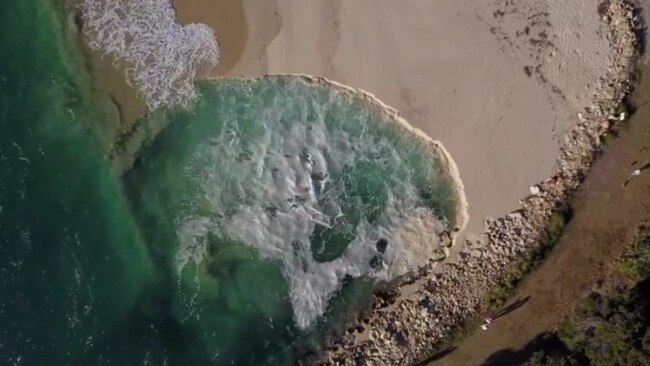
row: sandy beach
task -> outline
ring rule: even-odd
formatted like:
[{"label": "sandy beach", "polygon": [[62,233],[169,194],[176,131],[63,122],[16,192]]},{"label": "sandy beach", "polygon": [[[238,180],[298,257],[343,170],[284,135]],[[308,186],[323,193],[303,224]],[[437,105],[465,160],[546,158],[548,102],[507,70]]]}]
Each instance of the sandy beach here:
[{"label": "sandy beach", "polygon": [[[424,1],[407,3],[390,1],[243,1],[212,2],[205,0],[175,0],[177,15],[181,23],[200,22],[210,25],[217,32],[223,59],[213,75],[229,77],[254,77],[266,74],[301,73],[325,77],[349,86],[366,90],[396,109],[413,125],[444,144],[458,164],[469,202],[469,234],[480,235],[486,217],[497,217],[517,208],[517,200],[527,194],[530,186],[548,177],[559,153],[559,139],[575,122],[578,111],[587,106],[598,77],[604,72],[608,51],[596,7],[590,4],[550,5],[543,1],[523,2]],[[579,29],[575,32],[573,19],[580,16]]]},{"label": "sandy beach", "polygon": [[[0,220],[0,365],[277,365],[349,366],[523,364],[525,355],[534,363],[650,364],[650,136],[650,77],[646,57],[649,0],[550,1],[538,0],[33,0],[2,3],[0,40]],[[624,287],[606,280],[617,272],[629,277]],[[548,345],[548,358],[534,351],[540,339]]]},{"label": "sandy beach", "polygon": [[[406,121],[443,145],[457,165],[467,198],[469,219],[462,241],[451,260],[462,264],[440,278],[425,281],[428,291],[413,290],[413,297],[403,297],[389,316],[401,319],[404,328],[415,329],[406,348],[396,338],[386,337],[387,318],[381,315],[370,325],[372,346],[349,345],[348,349],[380,361],[412,362],[474,307],[486,289],[502,276],[508,264],[534,246],[547,218],[579,182],[600,145],[599,135],[609,128],[608,116],[616,111],[627,88],[627,67],[632,57],[628,9],[616,2],[616,17],[611,16],[609,6],[588,2],[557,3],[544,0],[494,0],[486,2],[459,0],[404,2],[385,0],[332,1],[328,0],[245,0],[241,1],[173,0],[178,19],[182,24],[205,23],[217,33],[221,55],[219,66],[202,77],[257,77],[270,74],[302,74],[318,76],[370,93],[397,110]],[[440,299],[436,309],[450,314],[433,330],[420,324],[433,320],[433,314],[421,314],[411,306],[434,295]],[[463,276],[481,291],[458,294],[455,287],[464,287]],[[494,263],[493,272],[476,269],[482,261]],[[467,304],[446,303],[447,290],[451,298],[468,300]],[[329,361],[337,359],[338,352],[329,353]],[[617,84],[608,85],[614,76]]]}]

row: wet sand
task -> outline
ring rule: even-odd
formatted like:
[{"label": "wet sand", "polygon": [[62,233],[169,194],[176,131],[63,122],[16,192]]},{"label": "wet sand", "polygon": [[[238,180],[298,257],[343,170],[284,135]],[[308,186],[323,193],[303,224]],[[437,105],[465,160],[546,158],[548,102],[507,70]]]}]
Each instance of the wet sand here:
[{"label": "wet sand", "polygon": [[93,84],[95,90],[107,97],[114,105],[120,121],[120,127],[115,131],[115,135],[118,136],[128,132],[137,118],[146,112],[146,106],[143,97],[134,89],[128,85],[124,76],[124,69],[115,67],[110,57],[101,57],[98,53],[86,48],[85,52],[92,66]]}]

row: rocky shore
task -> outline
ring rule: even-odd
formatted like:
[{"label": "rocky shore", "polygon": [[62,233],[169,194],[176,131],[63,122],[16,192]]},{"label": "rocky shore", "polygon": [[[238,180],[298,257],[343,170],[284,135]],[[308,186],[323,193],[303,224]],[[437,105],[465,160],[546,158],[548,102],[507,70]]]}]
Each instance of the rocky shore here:
[{"label": "rocky shore", "polygon": [[606,75],[600,79],[591,105],[576,116],[577,124],[565,134],[560,156],[551,177],[531,188],[531,194],[521,200],[521,208],[503,217],[486,221],[486,230],[481,241],[466,241],[458,254],[457,263],[438,266],[432,261],[430,267],[423,271],[424,276],[417,280],[417,289],[407,295],[390,298],[377,297],[370,313],[341,338],[333,341],[321,356],[320,363],[324,365],[406,365],[418,362],[465,320],[475,316],[481,302],[495,286],[504,281],[511,272],[513,266],[538,247],[553,214],[562,209],[604,147],[603,138],[625,120],[626,116],[622,108],[625,97],[631,92],[633,85],[632,74],[637,54],[636,32],[642,21],[636,17],[633,5],[624,0],[609,0],[599,6],[599,12],[609,31],[607,38],[613,51]]}]

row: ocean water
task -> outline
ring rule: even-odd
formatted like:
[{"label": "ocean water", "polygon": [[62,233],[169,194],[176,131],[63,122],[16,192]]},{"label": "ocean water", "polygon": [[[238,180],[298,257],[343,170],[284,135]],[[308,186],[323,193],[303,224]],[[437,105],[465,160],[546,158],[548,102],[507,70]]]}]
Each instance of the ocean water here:
[{"label": "ocean water", "polygon": [[[375,108],[360,102],[339,90],[306,82],[303,78],[283,76],[262,79],[202,82],[200,99],[192,110],[169,113],[168,127],[140,155],[133,168],[125,176],[126,185],[148,242],[155,244],[179,286],[174,306],[177,318],[202,336],[206,349],[214,349],[216,360],[251,346],[250,354],[275,355],[298,345],[300,338],[312,336],[316,344],[323,332],[314,329],[330,309],[332,297],[346,302],[354,298],[369,299],[372,282],[393,279],[425,264],[432,251],[440,244],[435,234],[450,228],[449,218],[456,218],[456,201],[451,180],[432,159],[423,142],[415,140]],[[325,318],[336,322],[347,314],[329,313]],[[254,343],[250,329],[255,329],[261,343]],[[355,291],[339,291],[346,284]]]},{"label": "ocean water", "polygon": [[21,2],[1,2],[0,7],[0,119],[0,365],[46,365],[88,364],[86,357],[101,350],[116,335],[116,331],[130,325],[128,318],[135,315],[147,288],[155,282],[152,263],[120,188],[119,180],[113,176],[100,151],[98,139],[88,129],[99,117],[84,80],[80,77],[76,56],[69,48],[66,17],[53,2],[37,0]]},{"label": "ocean water", "polygon": [[166,128],[139,151],[131,168],[122,175],[115,173],[106,157],[105,137],[97,126],[112,115],[103,113],[105,101],[94,95],[71,18],[62,4],[52,0],[0,2],[0,188],[0,365],[287,365],[318,352],[326,337],[343,329],[344,324],[369,304],[374,285],[397,277],[424,264],[431,252],[440,246],[438,234],[455,226],[457,199],[454,183],[423,140],[413,138],[372,104],[326,85],[311,83],[300,77],[272,77],[256,80],[224,80],[199,83],[191,108],[168,110],[164,115]]}]

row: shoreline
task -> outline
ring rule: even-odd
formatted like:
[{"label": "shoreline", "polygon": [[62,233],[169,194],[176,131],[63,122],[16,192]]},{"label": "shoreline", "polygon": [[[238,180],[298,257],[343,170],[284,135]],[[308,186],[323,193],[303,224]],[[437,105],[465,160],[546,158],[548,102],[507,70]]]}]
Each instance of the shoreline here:
[{"label": "shoreline", "polygon": [[[518,199],[528,191],[530,184],[548,176],[559,153],[558,134],[572,127],[564,121],[569,113],[564,102],[550,90],[552,85],[541,81],[544,66],[527,76],[523,66],[554,52],[548,41],[531,48],[527,45],[548,28],[545,23],[509,18],[518,16],[517,9],[503,8],[507,15],[496,18],[492,4],[475,4],[468,1],[444,1],[438,4],[427,2],[398,6],[386,0],[371,5],[370,1],[346,2],[317,0],[308,4],[293,0],[275,0],[264,4],[264,10],[244,0],[244,10],[248,30],[240,60],[232,69],[218,76],[252,78],[266,75],[289,74],[315,75],[370,92],[395,109],[411,124],[435,140],[442,141],[461,171],[470,213],[466,233],[468,239],[477,240],[484,229],[484,220],[489,217],[498,217],[516,208]],[[217,4],[204,8],[201,18],[192,18],[191,14],[204,6],[204,0],[173,0],[181,22],[203,21],[218,30],[218,20],[205,14],[218,9]],[[515,22],[520,27],[530,26],[530,39],[519,38],[516,50],[492,30],[503,28],[506,33]],[[583,82],[569,85],[569,96],[586,94],[591,89]],[[377,26],[380,19],[388,23],[383,27]],[[532,60],[521,59],[530,52]],[[550,67],[562,61],[558,58]]]},{"label": "shoreline", "polygon": [[[226,77],[239,76],[248,79],[267,75],[296,74],[288,71],[303,70],[324,76],[323,80],[348,88],[351,92],[369,95],[377,100],[384,100],[388,103],[378,102],[401,118],[402,114],[388,105],[394,106],[406,115],[407,124],[434,142],[438,141],[429,136],[435,136],[444,141],[451,140],[447,147],[456,149],[454,157],[463,160],[461,166],[469,179],[462,183],[463,192],[471,196],[472,207],[468,206],[463,226],[468,227],[470,211],[475,210],[479,214],[471,214],[474,220],[471,227],[461,233],[475,236],[466,238],[466,245],[454,245],[458,251],[452,256],[458,263],[447,263],[434,271],[421,273],[412,292],[401,296],[389,311],[377,311],[383,300],[378,300],[372,310],[376,319],[367,321],[373,325],[367,335],[369,340],[355,343],[354,334],[348,334],[337,342],[341,347],[331,347],[323,355],[325,361],[340,361],[344,364],[349,364],[355,356],[382,362],[409,362],[417,359],[432,343],[432,339],[440,339],[460,320],[473,312],[474,307],[466,304],[477,304],[482,298],[481,289],[490,288],[507,274],[508,266],[528,251],[536,247],[538,239],[554,210],[561,206],[580,183],[593,160],[602,148],[601,136],[615,127],[609,117],[616,114],[621,102],[631,87],[628,77],[634,54],[626,54],[634,45],[634,39],[624,39],[634,26],[627,16],[629,2],[625,0],[612,0],[610,5],[617,14],[607,20],[609,48],[614,52],[614,60],[606,66],[615,70],[599,77],[598,96],[593,101],[590,95],[587,105],[591,104],[583,112],[578,123],[573,123],[575,110],[569,107],[563,115],[570,116],[567,121],[559,122],[560,137],[567,125],[564,143],[559,143],[559,154],[553,153],[553,158],[560,156],[556,163],[552,164],[550,174],[543,173],[543,177],[551,177],[531,187],[532,194],[525,196],[514,209],[507,201],[514,197],[520,198],[518,188],[509,192],[507,187],[519,186],[522,180],[536,180],[541,176],[553,146],[547,146],[541,151],[535,151],[545,145],[554,145],[545,139],[549,136],[549,128],[536,126],[534,120],[523,127],[527,134],[519,136],[515,133],[506,134],[500,137],[509,139],[526,138],[540,134],[539,139],[543,144],[533,138],[527,150],[519,153],[537,153],[541,158],[515,157],[503,154],[500,149],[511,148],[512,143],[500,148],[498,140],[488,142],[474,137],[473,144],[486,144],[483,152],[458,150],[462,145],[454,134],[453,126],[442,127],[434,124],[438,121],[431,118],[434,112],[422,112],[416,105],[422,101],[417,89],[404,89],[405,95],[398,94],[402,80],[383,80],[371,75],[354,76],[355,68],[351,66],[346,77],[337,77],[344,71],[337,69],[332,57],[332,70],[324,74],[306,64],[311,61],[311,56],[303,63],[284,60],[287,54],[298,53],[289,39],[276,35],[262,40],[262,52],[253,61],[249,47],[257,42],[254,29],[247,33],[241,58],[244,66],[237,62],[230,70],[223,71]],[[567,99],[562,90],[556,96],[554,79],[562,78],[543,70],[563,60],[557,60],[524,70],[528,76],[554,91],[548,98]],[[489,167],[487,177],[468,167],[481,167],[483,160],[467,165],[468,156],[474,154],[488,162],[491,155],[511,159],[500,163],[500,167]],[[541,100],[536,93],[534,99],[529,92],[523,99],[535,105],[535,118],[542,120],[552,114],[543,110],[547,104],[537,104]],[[509,43],[514,54],[512,31],[505,22],[502,28],[493,33],[499,40],[501,45]],[[551,44],[548,48],[535,48],[534,52],[538,60],[549,52],[553,56],[557,48],[541,36],[545,30],[540,25],[541,44]],[[504,166],[514,171],[539,160],[543,161],[540,167],[530,168],[516,174],[502,172]],[[484,106],[482,112],[488,111],[492,117],[497,117],[500,103]],[[254,14],[250,20],[246,11],[245,26],[258,27]],[[471,123],[460,126],[461,132],[467,133],[476,126]],[[500,126],[502,116],[497,123],[491,122],[492,136]],[[450,100],[442,98],[434,102],[428,99],[427,103],[451,104]],[[565,104],[575,107],[581,103],[570,98]],[[440,119],[453,119],[454,113],[447,111]],[[291,25],[290,19],[285,24],[276,11],[276,23]],[[459,173],[455,160],[450,160],[450,169]],[[397,321],[407,332],[393,331]],[[432,317],[434,313],[447,314],[446,319],[440,319]],[[466,293],[461,289],[470,286],[478,293]],[[177,4],[190,2],[176,0],[175,9],[182,9]],[[558,105],[549,102],[551,107],[563,108],[563,102]],[[301,76],[318,80],[322,78],[308,76],[306,71]],[[482,196],[494,196],[494,201],[482,199]],[[508,186],[500,187],[500,181],[509,182]],[[489,219],[494,212],[500,212],[495,219]],[[515,56],[517,64],[529,62],[520,60]],[[553,126],[553,142],[556,138],[555,126]],[[344,84],[330,81],[334,79],[344,81]],[[345,84],[359,86],[359,88],[347,87]],[[458,297],[464,301],[455,301],[452,297]],[[506,16],[517,13],[505,11]],[[452,157],[443,146],[446,156]],[[555,113],[556,120],[563,113]],[[463,188],[469,182],[469,191]],[[429,324],[437,324],[434,330]],[[412,349],[405,354],[404,348]],[[336,18],[333,24],[339,27]],[[373,90],[372,95],[364,90]],[[337,43],[336,48],[345,46]],[[479,135],[487,131],[479,130]],[[504,97],[507,106],[509,99]],[[311,17],[304,17],[307,22]],[[608,85],[613,80],[615,85]],[[476,235],[484,235],[482,239]]]},{"label": "shoreline", "polygon": [[438,342],[442,340],[465,319],[472,317],[481,301],[493,287],[506,278],[512,265],[536,247],[552,214],[563,206],[582,181],[586,173],[604,147],[600,137],[616,129],[618,111],[633,87],[630,77],[633,73],[637,56],[636,21],[633,14],[634,7],[627,0],[611,0],[606,20],[610,28],[610,47],[616,51],[606,76],[599,80],[599,87],[591,107],[578,117],[579,121],[566,135],[557,164],[551,177],[536,185],[538,193],[532,193],[521,200],[521,208],[500,218],[488,220],[486,234],[487,242],[478,246],[469,245],[457,254],[465,261],[462,267],[457,264],[447,264],[410,298],[397,299],[397,310],[386,312],[380,310],[381,300],[375,302],[369,321],[370,339],[357,345],[354,334],[349,333],[332,343],[320,359],[321,364],[344,365],[353,365],[356,358],[380,364],[407,364],[422,361]]}]

